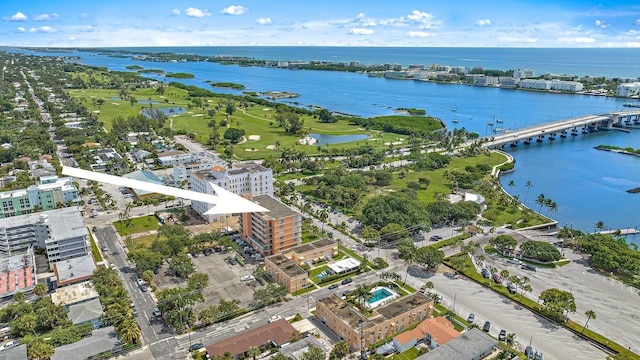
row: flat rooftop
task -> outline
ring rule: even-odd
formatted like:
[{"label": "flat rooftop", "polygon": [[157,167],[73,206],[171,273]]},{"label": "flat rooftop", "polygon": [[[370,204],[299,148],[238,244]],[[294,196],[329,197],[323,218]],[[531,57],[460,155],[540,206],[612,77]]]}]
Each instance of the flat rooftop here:
[{"label": "flat rooftop", "polygon": [[325,239],[320,239],[312,242],[298,245],[291,248],[286,252],[296,252],[297,254],[306,253],[314,250],[319,249],[330,246],[337,246],[336,242],[328,238],[323,238]]},{"label": "flat rooftop", "polygon": [[88,230],[77,206],[63,208],[35,213],[27,214],[0,219],[0,228],[6,228],[21,227],[27,225],[32,225],[37,223],[42,220],[45,220],[50,230],[50,238],[56,240],[64,239],[88,235]]},{"label": "flat rooftop", "polygon": [[269,170],[269,169],[261,165],[255,163],[249,162],[250,163],[245,163],[235,164],[234,167],[228,170],[228,174],[231,175],[236,175],[244,173],[246,173],[263,172]]},{"label": "flat rooftop", "polygon": [[391,319],[417,307],[425,305],[433,301],[425,296],[419,293],[414,293],[404,297],[402,297],[384,306],[378,308],[377,307],[375,311],[387,319]]},{"label": "flat rooftop", "polygon": [[272,196],[263,194],[264,195],[260,195],[252,196],[251,200],[255,203],[271,211],[267,213],[263,213],[263,216],[270,219],[278,219],[291,216],[301,215],[301,214],[284,204],[280,202],[273,197]]},{"label": "flat rooftop", "polygon": [[306,271],[296,264],[291,260],[285,256],[281,254],[278,254],[267,257],[268,260],[276,266],[288,276],[293,277],[301,275],[306,275],[307,273]]},{"label": "flat rooftop", "polygon": [[75,303],[92,299],[98,297],[99,295],[93,286],[91,282],[87,281],[87,282],[80,283],[62,287],[57,289],[54,293],[51,294],[52,303],[56,305],[62,305],[60,304],[70,305]]},{"label": "flat rooftop", "polygon": [[317,300],[322,303],[330,310],[335,314],[343,321],[345,322],[353,329],[360,327],[362,323],[368,322],[368,319],[362,315],[339,297],[334,294],[327,297]]},{"label": "flat rooftop", "polygon": [[91,254],[70,259],[60,262],[54,263],[54,271],[56,274],[58,284],[60,284],[90,276],[97,269],[97,265]]}]

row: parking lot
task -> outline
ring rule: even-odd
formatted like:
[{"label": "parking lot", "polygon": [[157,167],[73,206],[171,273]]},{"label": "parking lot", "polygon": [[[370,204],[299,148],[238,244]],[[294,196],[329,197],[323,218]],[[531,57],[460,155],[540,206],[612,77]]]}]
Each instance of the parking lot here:
[{"label": "parking lot", "polygon": [[[241,281],[240,277],[252,274],[254,267],[250,265],[242,266],[239,264],[231,265],[225,260],[233,256],[231,252],[225,253],[215,252],[208,256],[204,256],[201,252],[196,258],[191,259],[198,272],[209,275],[209,285],[202,292],[205,299],[205,303],[198,303],[193,308],[198,311],[209,306],[218,304],[221,299],[227,300],[236,299],[240,300],[239,306],[245,307],[251,303],[253,299],[254,286],[261,286],[255,280],[249,281]],[[158,275],[156,275],[156,282],[161,289],[179,286],[186,286],[186,280],[173,276],[166,262],[162,266]]]}]

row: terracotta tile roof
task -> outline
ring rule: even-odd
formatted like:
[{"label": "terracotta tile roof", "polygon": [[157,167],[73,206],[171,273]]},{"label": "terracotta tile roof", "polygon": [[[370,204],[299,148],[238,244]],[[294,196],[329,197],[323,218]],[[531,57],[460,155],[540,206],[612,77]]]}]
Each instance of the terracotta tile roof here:
[{"label": "terracotta tile roof", "polygon": [[279,345],[289,342],[295,330],[284,318],[276,321],[241,333],[213,344],[206,346],[207,353],[212,357],[218,355],[223,357],[225,352],[230,352],[232,357],[247,351],[253,346],[260,346],[272,341]]},{"label": "terracotta tile roof", "polygon": [[405,332],[394,337],[394,340],[401,344],[405,344],[411,341],[411,340],[424,338],[426,334],[430,334],[433,340],[440,345],[442,345],[451,340],[461,335],[456,331],[451,323],[443,316],[439,317],[426,319],[414,329]]}]

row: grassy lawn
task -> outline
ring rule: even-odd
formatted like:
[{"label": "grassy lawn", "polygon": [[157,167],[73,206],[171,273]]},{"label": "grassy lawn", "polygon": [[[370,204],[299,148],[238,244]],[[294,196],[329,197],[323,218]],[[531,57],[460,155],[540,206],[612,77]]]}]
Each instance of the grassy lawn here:
[{"label": "grassy lawn", "polygon": [[330,269],[326,266],[321,266],[310,270],[309,273],[308,278],[312,280],[314,283],[318,283],[321,281],[315,276],[325,271],[329,272]]},{"label": "grassy lawn", "polygon": [[[158,238],[158,234],[151,234],[133,238],[133,242],[136,250],[145,249],[151,248],[150,247],[154,240]],[[131,241],[127,241],[125,237],[126,246],[131,252]]]},{"label": "grassy lawn", "polygon": [[417,358],[418,356],[418,351],[419,350],[414,347],[411,348],[399,354],[394,355],[394,359],[399,358],[396,360],[413,360]]},{"label": "grassy lawn", "polygon": [[92,252],[93,256],[97,263],[103,261],[103,259],[98,248],[93,236],[90,236]]},{"label": "grassy lawn", "polygon": [[[147,216],[139,217],[131,219],[133,226],[130,233],[134,234],[160,229],[160,224],[157,217],[154,215],[149,215]],[[125,225],[125,221],[117,221],[113,223],[120,236],[125,236],[129,234],[129,229]]]}]

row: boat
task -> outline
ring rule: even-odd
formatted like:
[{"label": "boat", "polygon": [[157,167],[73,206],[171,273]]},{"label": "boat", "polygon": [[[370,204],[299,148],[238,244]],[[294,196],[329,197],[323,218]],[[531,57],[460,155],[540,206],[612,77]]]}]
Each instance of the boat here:
[{"label": "boat", "polygon": [[503,123],[503,120],[501,119],[497,119],[496,122],[499,123]]},{"label": "boat", "polygon": [[450,110],[453,112],[457,112],[457,105],[454,104],[454,107]]},{"label": "boat", "polygon": [[624,103],[623,106],[628,107],[640,107],[640,103],[636,103],[626,102],[628,103]]},{"label": "boat", "polygon": [[490,126],[494,125],[494,123],[490,121],[491,122],[487,122],[487,125],[491,125]]},{"label": "boat", "polygon": [[458,120],[457,119],[453,119],[452,122],[454,123],[458,123]]}]

